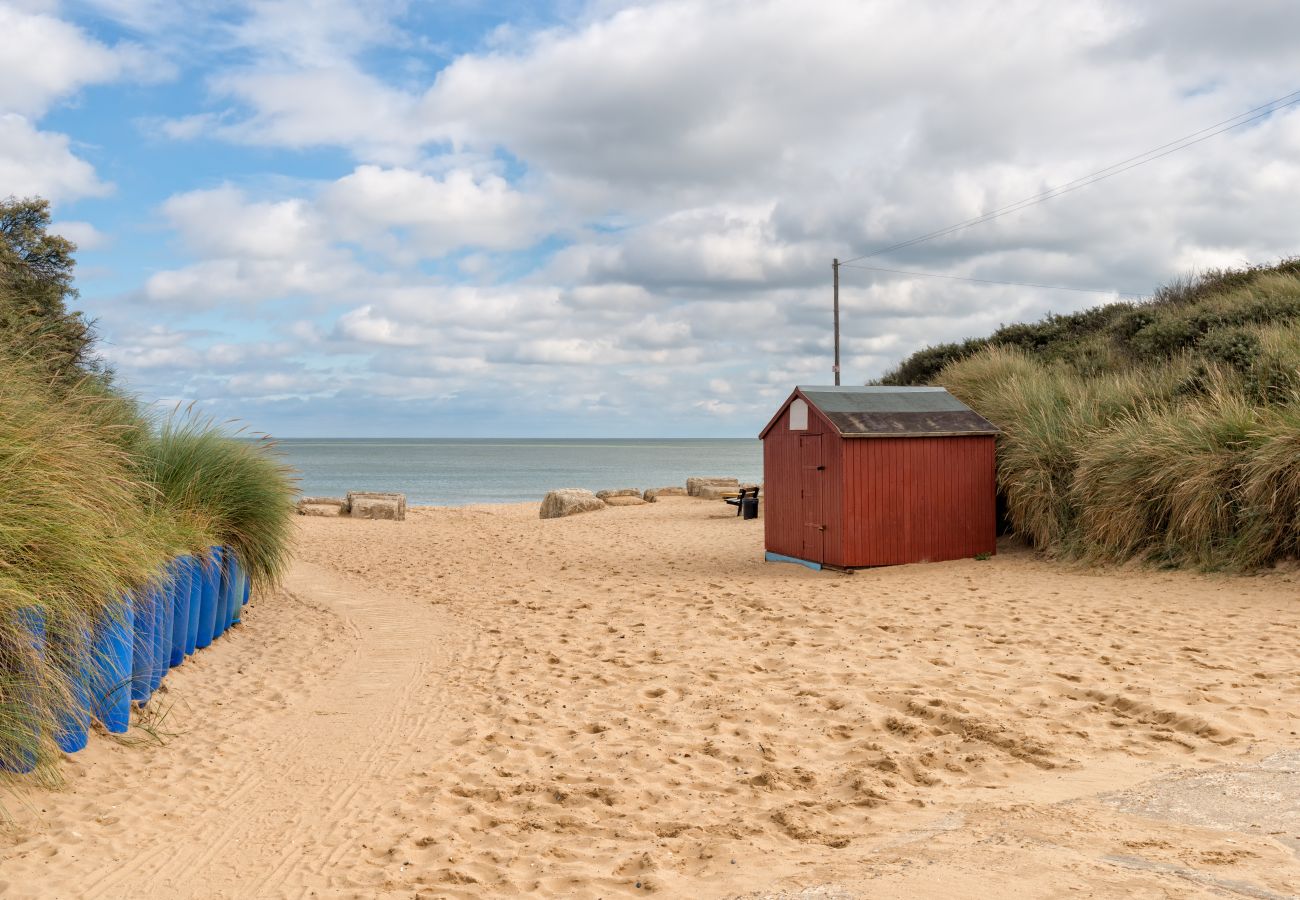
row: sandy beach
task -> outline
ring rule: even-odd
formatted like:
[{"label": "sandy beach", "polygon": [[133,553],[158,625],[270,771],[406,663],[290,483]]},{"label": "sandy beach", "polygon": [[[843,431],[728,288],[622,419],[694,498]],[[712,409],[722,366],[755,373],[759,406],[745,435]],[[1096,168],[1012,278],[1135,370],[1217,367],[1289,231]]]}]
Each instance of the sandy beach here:
[{"label": "sandy beach", "polygon": [[4,798],[11,819],[0,844],[0,894],[6,897],[494,897],[498,896],[833,897],[1031,897],[1296,897],[1300,880],[1300,604],[1291,572],[1241,578],[1133,569],[1102,571],[1066,567],[1010,545],[994,558],[836,574],[762,562],[762,522],[741,522],[721,503],[669,497],[657,503],[541,522],[535,504],[413,510],[405,523],[302,519],[297,561],[282,592],[259,598],[230,635],[172,672],[145,717],[161,744],[135,728],[125,744],[100,733],[66,765],[66,788]]}]

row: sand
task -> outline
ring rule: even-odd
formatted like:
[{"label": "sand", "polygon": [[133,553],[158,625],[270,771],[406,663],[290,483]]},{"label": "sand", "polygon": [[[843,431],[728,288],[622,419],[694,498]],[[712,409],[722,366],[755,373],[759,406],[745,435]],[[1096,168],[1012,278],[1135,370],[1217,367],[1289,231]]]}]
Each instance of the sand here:
[{"label": "sand", "polygon": [[1300,880],[1300,603],[1294,574],[1231,578],[1135,569],[1101,572],[1067,567],[1008,546],[996,558],[836,574],[761,562],[761,522],[743,522],[721,503],[668,497],[657,503],[541,522],[533,505],[412,510],[406,523],[302,519],[298,560],[284,589],[250,606],[242,626],[171,674],[150,716],[161,741],[118,742],[101,733],[68,762],[66,788],[5,799],[14,823],[0,837],[0,896],[21,897],[498,897],[987,897],[991,887],[1004,897],[1295,897]]}]

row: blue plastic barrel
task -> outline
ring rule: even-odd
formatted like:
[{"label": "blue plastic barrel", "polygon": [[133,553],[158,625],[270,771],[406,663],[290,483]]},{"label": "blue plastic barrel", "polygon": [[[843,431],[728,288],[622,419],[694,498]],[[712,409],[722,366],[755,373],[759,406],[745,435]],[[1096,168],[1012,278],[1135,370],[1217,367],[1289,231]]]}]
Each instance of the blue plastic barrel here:
[{"label": "blue plastic barrel", "polygon": [[198,634],[201,615],[201,607],[203,588],[203,570],[200,560],[193,556],[185,556],[185,563],[190,575],[189,611],[187,617],[187,633],[185,643],[185,655],[192,655],[196,648]]},{"label": "blue plastic barrel", "polygon": [[232,593],[232,623],[239,623],[241,619],[242,609],[247,591],[247,575],[243,567],[238,561],[238,557],[232,554],[234,561],[234,570],[235,574]]},{"label": "blue plastic barrel", "polygon": [[222,547],[212,546],[208,558],[203,561],[202,580],[203,584],[201,601],[199,626],[196,643],[196,647],[201,649],[210,645],[214,637],[221,581],[222,561]]},{"label": "blue plastic barrel", "polygon": [[87,627],[80,629],[75,639],[76,645],[70,648],[69,659],[72,670],[69,675],[69,694],[64,705],[58,711],[54,736],[57,746],[66,753],[76,752],[85,747],[89,737],[91,684],[94,674],[91,654],[93,647],[91,630]]},{"label": "blue plastic barrel", "polygon": [[225,619],[226,629],[237,620],[237,610],[240,600],[240,588],[238,580],[239,565],[237,557],[232,548],[227,547],[225,553],[225,586],[226,590],[225,611]]},{"label": "blue plastic barrel", "polygon": [[128,731],[131,699],[134,611],[131,595],[123,595],[120,603],[106,610],[94,631],[91,661],[95,677],[92,681],[91,697],[95,715],[110,733],[123,733]]},{"label": "blue plastic barrel", "polygon": [[149,590],[153,597],[153,615],[154,613],[152,653],[150,672],[150,683],[151,691],[156,691],[159,686],[168,667],[168,654],[167,646],[170,640],[170,633],[168,629],[166,612],[168,607],[166,586],[165,582],[152,585]]},{"label": "blue plastic barrel", "polygon": [[223,547],[218,576],[217,610],[215,620],[214,639],[224,633],[228,624],[230,595],[229,584],[229,572],[230,558],[229,551]]},{"label": "blue plastic barrel", "polygon": [[[46,621],[44,611],[35,607],[21,607],[14,612],[17,625],[26,635],[23,642],[28,644],[34,657],[22,658],[16,661],[20,682],[26,681],[32,691],[36,691],[40,674],[36,669],[36,664],[44,655]],[[20,774],[32,771],[35,767],[37,759],[35,752],[27,748],[0,749],[0,769]],[[33,737],[39,738],[39,731],[34,731]]]},{"label": "blue plastic barrel", "polygon": [[135,613],[133,621],[132,655],[130,700],[146,704],[152,692],[152,663],[154,652],[154,642],[155,603],[151,591],[145,587],[134,592],[134,605]]},{"label": "blue plastic barrel", "polygon": [[235,620],[235,612],[239,602],[239,591],[237,579],[238,565],[238,560],[232,548],[226,547],[224,551],[223,580],[223,598],[222,615],[223,631],[229,628]]},{"label": "blue plastic barrel", "polygon": [[251,579],[246,571],[244,573],[243,596],[242,601],[242,605],[246,605],[250,602],[251,596]]},{"label": "blue plastic barrel", "polygon": [[172,597],[175,587],[175,574],[170,564],[165,567],[162,576],[163,580],[158,586],[159,606],[161,617],[158,639],[158,654],[155,660],[155,690],[170,668],[171,647],[174,624],[174,605]]},{"label": "blue plastic barrel", "polygon": [[173,626],[171,634],[169,665],[173,667],[179,665],[183,662],[187,637],[192,573],[186,561],[187,557],[181,556],[171,562],[172,584],[171,597],[173,613]]}]

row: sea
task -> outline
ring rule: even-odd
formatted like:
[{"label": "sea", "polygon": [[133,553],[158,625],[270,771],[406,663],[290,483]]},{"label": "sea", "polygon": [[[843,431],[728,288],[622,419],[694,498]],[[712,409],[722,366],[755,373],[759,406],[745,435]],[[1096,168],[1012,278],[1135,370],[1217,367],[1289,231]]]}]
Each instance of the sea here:
[{"label": "sea", "polygon": [[737,477],[741,482],[762,480],[762,443],[755,439],[435,439],[316,438],[278,440],[285,461],[298,471],[300,494],[307,496],[342,496],[351,490],[404,492],[410,504],[456,506],[469,504],[538,501],[550,490],[568,487],[606,489],[684,486],[687,476]]}]

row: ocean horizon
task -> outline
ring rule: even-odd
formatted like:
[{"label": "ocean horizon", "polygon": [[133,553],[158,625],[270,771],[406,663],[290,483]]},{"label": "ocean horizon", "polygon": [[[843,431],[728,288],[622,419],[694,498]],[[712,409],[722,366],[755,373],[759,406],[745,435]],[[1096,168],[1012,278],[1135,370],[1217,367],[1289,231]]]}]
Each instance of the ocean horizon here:
[{"label": "ocean horizon", "polygon": [[672,439],[598,438],[281,438],[276,441],[285,461],[297,471],[301,496],[342,496],[350,490],[393,491],[405,493],[410,504],[458,506],[471,504],[539,501],[551,489],[573,487],[595,490],[683,485],[690,476],[734,476],[745,482],[762,480],[762,442],[753,438],[680,438]]}]

